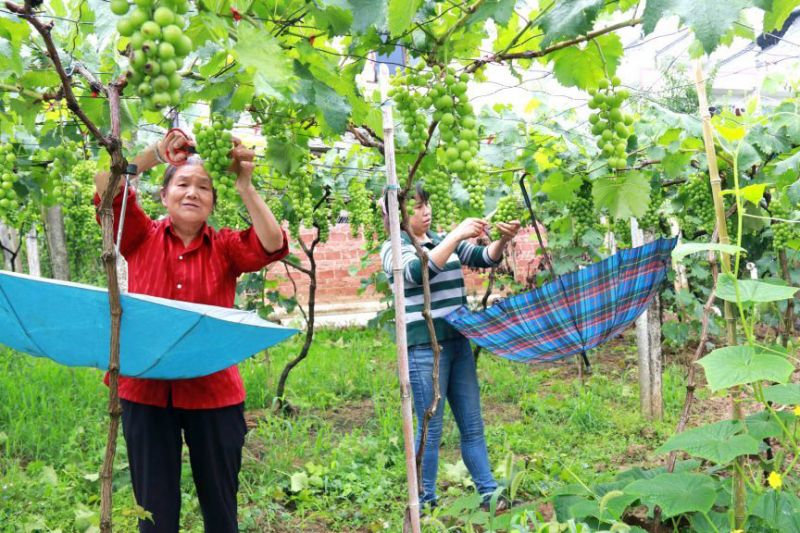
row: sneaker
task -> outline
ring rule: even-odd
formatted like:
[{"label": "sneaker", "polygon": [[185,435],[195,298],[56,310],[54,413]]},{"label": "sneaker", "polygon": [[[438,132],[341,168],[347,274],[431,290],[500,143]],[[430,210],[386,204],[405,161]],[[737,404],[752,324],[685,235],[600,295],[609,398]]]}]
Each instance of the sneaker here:
[{"label": "sneaker", "polygon": [[[495,507],[495,513],[501,513],[506,511],[512,506],[512,502],[509,501],[508,498],[503,495],[501,495],[497,500]],[[491,495],[487,496],[480,505],[481,510],[486,512],[490,512],[491,500]]]}]

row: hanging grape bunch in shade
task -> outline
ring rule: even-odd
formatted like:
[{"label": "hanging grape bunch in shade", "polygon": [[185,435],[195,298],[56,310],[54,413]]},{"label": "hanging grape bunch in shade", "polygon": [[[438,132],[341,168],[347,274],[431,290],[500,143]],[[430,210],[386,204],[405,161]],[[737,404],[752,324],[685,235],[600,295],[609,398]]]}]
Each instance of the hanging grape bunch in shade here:
[{"label": "hanging grape bunch in shade", "polygon": [[784,221],[793,219],[792,210],[787,206],[788,202],[778,202],[772,201],[769,207],[773,218],[783,219],[774,221],[771,225],[773,233],[773,246],[776,251],[787,250],[791,241],[796,240],[800,240],[800,225]]},{"label": "hanging grape bunch in shade", "polygon": [[111,0],[110,6],[113,13],[122,17],[117,23],[117,30],[121,36],[129,38],[130,50],[129,57],[128,84],[142,100],[144,109],[154,111],[179,104],[181,80],[178,70],[182,67],[184,58],[192,51],[193,42],[182,30],[187,25],[184,16],[189,10],[189,0],[135,0],[134,5],[125,0]]},{"label": "hanging grape bunch in shade", "polygon": [[618,89],[621,80],[615,76],[610,79],[603,78],[598,81],[598,90],[593,89],[588,92],[592,97],[588,104],[589,108],[597,111],[590,115],[589,121],[592,125],[591,132],[598,138],[597,145],[610,168],[618,171],[627,167],[627,147],[628,139],[632,134],[633,116],[622,112],[621,106],[629,96],[629,92],[625,88]]},{"label": "hanging grape bunch in shade", "polygon": [[573,226],[573,234],[576,239],[581,238],[589,229],[597,229],[599,226],[599,220],[597,219],[592,198],[592,182],[584,180],[581,186],[571,201],[567,205],[568,212]]},{"label": "hanging grape bunch in shade", "polygon": [[676,213],[681,228],[684,235],[691,238],[700,231],[712,232],[716,224],[716,218],[711,188],[707,178],[698,174],[689,177],[687,181],[678,188],[678,198],[683,200],[683,208]]},{"label": "hanging grape bunch in shade", "polygon": [[231,130],[233,126],[232,118],[226,118],[219,114],[213,114],[210,125],[204,126],[198,122],[194,124],[193,130],[196,142],[197,153],[203,159],[204,165],[221,200],[235,201],[237,197],[235,188],[236,176],[229,169],[232,163],[230,155],[233,147]]},{"label": "hanging grape bunch in shade", "polygon": [[60,145],[36,151],[33,156],[34,160],[47,164],[45,182],[41,184],[45,205],[64,205],[68,197],[75,194],[79,187],[72,176],[73,169],[80,160],[84,150],[74,141],[65,141]]},{"label": "hanging grape bunch in shade", "polygon": [[8,215],[19,209],[19,202],[16,192],[13,187],[18,179],[15,170],[16,157],[13,151],[13,146],[9,143],[4,145],[0,145],[0,220],[7,220]]}]

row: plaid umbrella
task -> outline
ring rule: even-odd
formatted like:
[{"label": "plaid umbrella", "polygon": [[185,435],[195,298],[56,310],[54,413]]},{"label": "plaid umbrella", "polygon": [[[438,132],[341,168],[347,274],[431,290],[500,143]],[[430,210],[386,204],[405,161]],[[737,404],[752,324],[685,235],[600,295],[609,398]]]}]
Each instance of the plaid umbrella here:
[{"label": "plaid umbrella", "polygon": [[[665,278],[672,250],[678,242],[676,238],[666,239],[662,238],[638,247],[624,250],[581,270],[557,277],[539,288],[504,299],[483,311],[473,312],[463,306],[447,315],[445,319],[468,338],[497,355],[512,360],[521,362],[554,361],[580,352],[588,368],[585,352],[622,332],[645,310],[658,292]],[[540,245],[544,248],[524,185],[521,180],[523,192]],[[552,267],[545,253],[551,272]]]}]

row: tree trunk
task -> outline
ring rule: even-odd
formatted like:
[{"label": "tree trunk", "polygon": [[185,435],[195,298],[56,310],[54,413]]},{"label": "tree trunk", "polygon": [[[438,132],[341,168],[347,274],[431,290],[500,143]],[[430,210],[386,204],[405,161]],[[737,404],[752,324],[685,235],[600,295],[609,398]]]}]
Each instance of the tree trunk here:
[{"label": "tree trunk", "polygon": [[63,213],[60,206],[56,205],[45,209],[45,226],[53,277],[59,280],[69,280],[69,267]]},{"label": "tree trunk", "polygon": [[26,236],[26,254],[28,266],[28,271],[31,276],[41,277],[40,261],[38,243],[38,236],[35,228],[32,228]]}]

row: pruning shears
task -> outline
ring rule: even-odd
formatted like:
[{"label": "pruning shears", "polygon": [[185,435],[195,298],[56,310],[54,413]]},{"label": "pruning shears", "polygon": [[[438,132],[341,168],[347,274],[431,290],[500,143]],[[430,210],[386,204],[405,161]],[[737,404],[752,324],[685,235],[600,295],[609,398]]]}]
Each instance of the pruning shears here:
[{"label": "pruning shears", "polygon": [[[190,136],[180,128],[175,127],[170,129],[166,134],[176,133],[184,137],[187,142],[183,147],[165,151],[164,157],[170,165],[176,166],[180,166],[186,163],[188,156],[197,153],[197,150]],[[175,159],[178,154],[183,154],[187,157],[181,160],[177,160]]]}]

